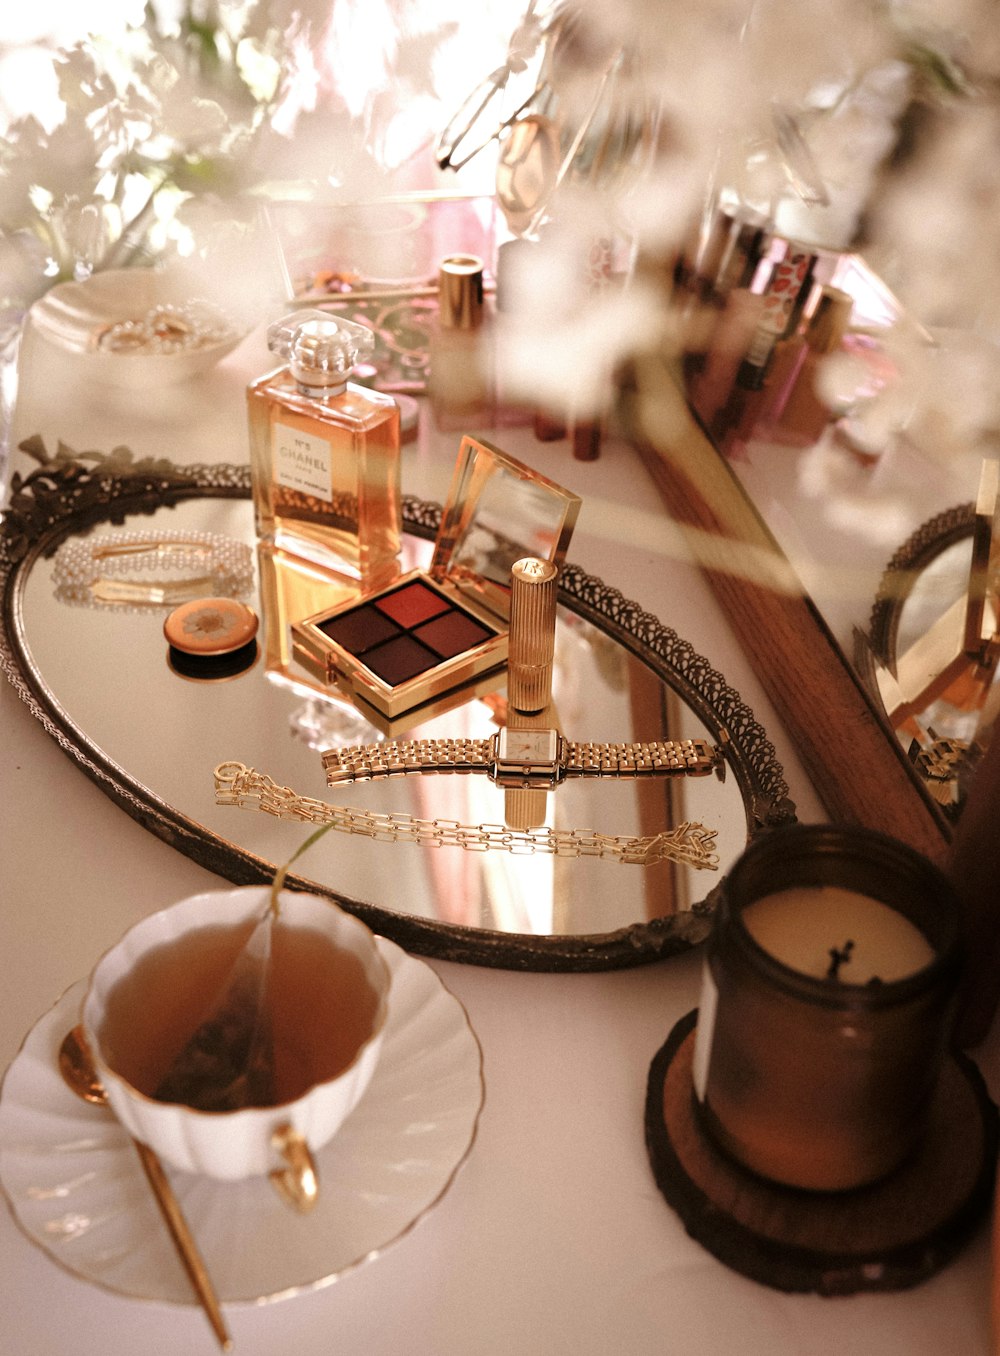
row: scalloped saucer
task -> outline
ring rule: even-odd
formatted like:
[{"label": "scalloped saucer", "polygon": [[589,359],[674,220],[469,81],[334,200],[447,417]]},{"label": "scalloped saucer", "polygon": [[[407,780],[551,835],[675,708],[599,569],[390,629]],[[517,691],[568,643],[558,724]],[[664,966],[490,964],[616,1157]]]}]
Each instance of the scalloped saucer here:
[{"label": "scalloped saucer", "polygon": [[[316,1155],[321,1185],[319,1204],[310,1215],[300,1216],[283,1204],[265,1178],[229,1184],[171,1171],[172,1184],[200,1248],[221,1302],[254,1303],[285,1298],[329,1283],[402,1237],[442,1198],[472,1146],[484,1094],[481,1051],[464,1009],[431,968],[382,937],[377,942],[392,972],[389,1014],[382,1054],[366,1094],[332,1141]],[[80,1278],[123,1295],[160,1302],[192,1304],[196,1301],[162,1222],[130,1140],[109,1111],[82,1103],[63,1085],[56,1061],[62,1035],[76,1022],[87,981],[79,981],[32,1028],[6,1074],[0,1094],[0,1182],[17,1223],[49,1256]]]}]

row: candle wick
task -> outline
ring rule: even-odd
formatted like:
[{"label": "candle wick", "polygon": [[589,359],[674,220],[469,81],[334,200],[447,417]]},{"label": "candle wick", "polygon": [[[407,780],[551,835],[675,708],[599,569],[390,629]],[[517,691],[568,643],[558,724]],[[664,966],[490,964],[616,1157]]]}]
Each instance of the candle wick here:
[{"label": "candle wick", "polygon": [[839,970],[842,965],[849,962],[854,948],[854,940],[847,939],[842,948],[831,948],[828,952],[830,963],[826,977],[833,979],[839,979]]}]

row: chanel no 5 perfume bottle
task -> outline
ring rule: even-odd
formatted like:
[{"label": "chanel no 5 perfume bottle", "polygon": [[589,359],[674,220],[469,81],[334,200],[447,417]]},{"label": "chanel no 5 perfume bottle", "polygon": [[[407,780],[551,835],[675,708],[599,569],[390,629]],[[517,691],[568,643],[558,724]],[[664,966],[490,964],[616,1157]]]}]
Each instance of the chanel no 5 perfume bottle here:
[{"label": "chanel no 5 perfume bottle", "polygon": [[367,327],[315,310],[295,312],[268,328],[268,347],[287,364],[251,383],[247,391],[254,503],[258,536],[279,548],[358,579],[368,588],[391,579],[397,571],[401,524],[399,408],[392,398],[349,381],[354,365],[371,354],[375,339]]}]

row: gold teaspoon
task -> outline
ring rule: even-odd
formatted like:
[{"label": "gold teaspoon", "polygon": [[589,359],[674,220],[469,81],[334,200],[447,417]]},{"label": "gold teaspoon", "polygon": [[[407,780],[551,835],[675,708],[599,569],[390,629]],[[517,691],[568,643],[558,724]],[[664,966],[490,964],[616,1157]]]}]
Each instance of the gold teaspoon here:
[{"label": "gold teaspoon", "polygon": [[[194,1289],[223,1350],[232,1349],[232,1341],[227,1329],[206,1267],[158,1157],[148,1145],[133,1139],[133,1143],[154,1195]],[[77,1026],[67,1033],[59,1050],[59,1068],[65,1082],[76,1095],[87,1102],[103,1105],[107,1104],[107,1094],[97,1074],[81,1027]]]}]

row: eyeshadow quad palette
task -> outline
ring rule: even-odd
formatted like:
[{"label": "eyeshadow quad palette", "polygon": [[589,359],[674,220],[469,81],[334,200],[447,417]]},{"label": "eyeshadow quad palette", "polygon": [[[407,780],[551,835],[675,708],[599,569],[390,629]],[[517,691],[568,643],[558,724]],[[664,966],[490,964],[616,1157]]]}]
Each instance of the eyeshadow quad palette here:
[{"label": "eyeshadow quad palette", "polygon": [[502,667],[507,653],[498,644],[505,637],[500,624],[476,616],[421,572],[413,572],[384,592],[347,609],[306,622],[327,642],[297,653],[308,669],[314,648],[323,652],[326,681],[337,681],[388,718],[428,702],[484,672]]},{"label": "eyeshadow quad palette", "polygon": [[423,675],[444,661],[450,661],[494,638],[496,631],[478,620],[417,576],[380,597],[318,624],[318,629],[365,664],[368,669],[389,686],[395,687]]},{"label": "eyeshadow quad palette", "polygon": [[510,568],[521,557],[532,554],[562,564],[581,500],[489,444],[465,437],[461,447],[430,570],[415,570],[373,593],[292,624],[294,657],[323,682],[336,684],[389,719],[422,706],[503,667],[507,657]]}]

